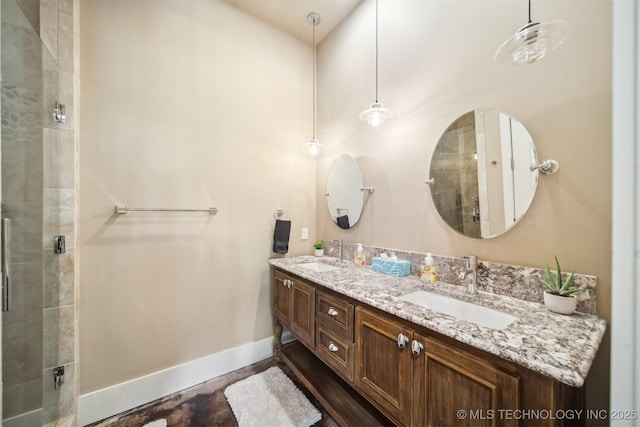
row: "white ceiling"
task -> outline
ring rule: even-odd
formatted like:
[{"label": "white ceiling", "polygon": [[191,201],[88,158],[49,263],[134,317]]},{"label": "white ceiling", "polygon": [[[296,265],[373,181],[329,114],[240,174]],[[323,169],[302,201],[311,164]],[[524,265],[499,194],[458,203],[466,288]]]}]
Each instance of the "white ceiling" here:
[{"label": "white ceiling", "polygon": [[340,23],[362,0],[222,0],[227,3],[269,24],[286,32],[299,39],[312,44],[312,25],[307,22],[307,15],[312,12],[319,14],[322,21],[316,26],[315,34],[316,45]]}]

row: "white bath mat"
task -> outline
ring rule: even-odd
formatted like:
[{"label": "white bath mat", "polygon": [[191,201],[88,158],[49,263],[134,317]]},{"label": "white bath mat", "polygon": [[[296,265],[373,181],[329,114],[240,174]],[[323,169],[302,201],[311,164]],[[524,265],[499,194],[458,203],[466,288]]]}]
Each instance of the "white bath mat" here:
[{"label": "white bath mat", "polygon": [[307,427],[321,420],[322,415],[286,375],[277,367],[272,367],[265,371],[242,380],[227,387],[224,392],[238,423],[239,427]]}]

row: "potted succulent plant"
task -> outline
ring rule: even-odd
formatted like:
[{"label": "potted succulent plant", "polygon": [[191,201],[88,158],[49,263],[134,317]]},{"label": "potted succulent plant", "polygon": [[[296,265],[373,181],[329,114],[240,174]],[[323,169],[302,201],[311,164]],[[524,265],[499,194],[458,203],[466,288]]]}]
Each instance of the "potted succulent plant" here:
[{"label": "potted succulent plant", "polygon": [[325,245],[321,242],[317,242],[313,244],[313,245],[315,249],[314,254],[315,256],[319,257],[323,256],[324,252],[324,249]]},{"label": "potted succulent plant", "polygon": [[545,264],[546,268],[546,276],[540,281],[547,289],[544,293],[544,302],[548,309],[554,312],[562,314],[571,314],[575,311],[577,304],[576,294],[584,290],[583,288],[574,287],[574,272],[571,272],[566,279],[564,279],[558,259],[554,256],[556,263],[556,269],[555,276],[550,270],[548,264]]}]

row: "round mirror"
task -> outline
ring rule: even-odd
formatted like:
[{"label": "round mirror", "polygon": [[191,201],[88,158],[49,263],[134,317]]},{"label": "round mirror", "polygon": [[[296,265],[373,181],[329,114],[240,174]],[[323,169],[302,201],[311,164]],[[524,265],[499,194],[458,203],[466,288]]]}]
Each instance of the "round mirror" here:
[{"label": "round mirror", "polygon": [[358,165],[355,160],[346,154],[341,154],[332,164],[328,173],[326,190],[327,204],[332,219],[341,229],[348,229],[354,226],[360,218],[364,202],[363,185],[363,179]]},{"label": "round mirror", "polygon": [[530,167],[537,164],[536,152],[532,138],[520,122],[505,114],[489,109],[478,109],[460,116],[444,132],[438,142],[431,161],[430,172],[432,197],[437,210],[445,222],[455,230],[467,236],[477,238],[490,238],[500,235],[517,223],[531,204],[537,186],[538,170],[531,171]]}]

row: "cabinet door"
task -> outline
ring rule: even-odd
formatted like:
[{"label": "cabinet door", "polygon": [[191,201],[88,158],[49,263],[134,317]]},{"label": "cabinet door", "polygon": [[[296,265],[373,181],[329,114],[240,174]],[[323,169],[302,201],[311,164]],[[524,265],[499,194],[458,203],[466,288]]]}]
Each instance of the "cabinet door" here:
[{"label": "cabinet door", "polygon": [[380,316],[360,307],[355,308],[355,340],[356,344],[355,359],[355,383],[379,408],[400,425],[411,425],[412,360],[409,340],[402,349],[399,345],[397,338],[401,335],[411,340],[413,332],[395,323],[388,318]]},{"label": "cabinet door", "polygon": [[291,301],[290,322],[289,326],[292,333],[302,342],[306,344],[312,349],[315,345],[315,288],[299,279],[294,279],[291,289]]},{"label": "cabinet door", "polygon": [[291,293],[289,288],[289,284],[292,279],[286,275],[278,271],[274,271],[273,294],[273,313],[283,326],[289,326],[289,324]]},{"label": "cabinet door", "polygon": [[424,352],[415,358],[415,371],[414,398],[416,403],[414,418],[416,426],[508,426],[517,425],[517,420],[504,414],[506,409],[515,410],[519,408],[519,381],[517,376],[502,371],[496,366],[469,352],[431,337],[425,337],[415,334],[416,340],[424,345]]}]

